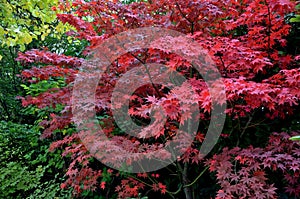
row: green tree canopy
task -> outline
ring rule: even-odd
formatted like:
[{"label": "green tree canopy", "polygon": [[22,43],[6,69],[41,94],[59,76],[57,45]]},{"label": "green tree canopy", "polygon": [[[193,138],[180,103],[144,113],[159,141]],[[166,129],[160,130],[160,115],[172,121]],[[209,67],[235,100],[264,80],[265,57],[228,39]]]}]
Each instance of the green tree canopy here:
[{"label": "green tree canopy", "polygon": [[25,50],[25,45],[31,43],[33,39],[44,40],[46,36],[50,34],[53,29],[56,33],[60,33],[65,31],[66,26],[56,21],[56,14],[59,12],[55,9],[59,2],[58,0],[0,0],[0,14],[1,18],[0,27],[0,42],[2,45],[2,47],[7,46],[15,46],[19,45],[21,51]]}]

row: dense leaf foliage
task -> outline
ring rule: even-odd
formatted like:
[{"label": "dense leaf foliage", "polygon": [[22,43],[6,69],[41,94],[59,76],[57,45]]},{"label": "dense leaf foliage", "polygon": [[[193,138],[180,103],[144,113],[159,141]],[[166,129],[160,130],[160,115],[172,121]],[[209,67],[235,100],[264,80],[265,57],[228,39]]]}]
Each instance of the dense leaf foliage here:
[{"label": "dense leaf foliage", "polygon": [[0,39],[2,47],[7,46],[15,46],[19,45],[21,50],[25,50],[25,46],[33,41],[33,39],[39,39],[44,40],[55,28],[58,33],[65,31],[65,26],[61,23],[57,24],[53,23],[56,19],[56,10],[52,8],[58,5],[59,1],[40,1],[36,0],[22,1],[12,1],[5,0],[1,1],[0,14],[1,18],[0,27]]},{"label": "dense leaf foliage", "polygon": [[48,150],[49,141],[42,141],[38,138],[40,134],[37,126],[33,126],[1,121],[0,124],[0,152],[1,172],[0,176],[1,182],[0,191],[1,189],[0,198],[53,198],[55,197],[66,198],[70,197],[70,191],[62,190],[60,188],[60,184],[63,180],[63,174],[61,174],[64,161],[60,158],[60,154],[58,151],[55,153],[50,153]]},{"label": "dense leaf foliage", "polygon": [[[70,27],[57,20],[56,15],[59,12],[53,7],[58,5],[59,1],[40,1],[34,0],[24,1],[4,0],[0,2],[0,14],[1,18],[0,27],[0,41],[1,45],[0,56],[0,63],[1,67],[0,72],[0,115],[0,119],[8,121],[21,122],[24,120],[20,104],[20,103],[15,100],[16,95],[23,95],[20,85],[21,84],[20,80],[17,76],[23,68],[20,64],[15,61],[18,51],[23,51],[45,45],[56,52],[60,52],[62,48],[58,49],[60,45],[53,46],[56,41],[59,40],[64,44],[67,36],[61,34],[70,29]],[[68,37],[68,41],[72,41],[71,37]],[[67,45],[63,45],[65,49]]]},{"label": "dense leaf foliage", "polygon": [[[22,72],[22,78],[32,84],[24,88],[31,91],[21,100],[24,106],[34,105],[41,109],[61,107],[62,111],[54,111],[40,123],[44,130],[41,138],[57,139],[50,146],[51,151],[63,148],[62,156],[71,161],[66,172],[67,179],[60,188],[72,187],[74,196],[85,196],[92,197],[95,193],[107,198],[138,197],[139,193],[165,195],[169,198],[260,198],[277,198],[281,196],[299,197],[300,193],[299,181],[300,147],[299,143],[290,141],[289,137],[296,134],[298,130],[292,122],[295,113],[299,112],[300,82],[299,54],[282,50],[289,47],[287,39],[292,28],[286,19],[287,14],[296,12],[296,2],[287,0],[247,0],[243,1],[227,0],[216,1],[212,0],[178,0],[155,0],[144,2],[134,2],[126,5],[116,1],[95,0],[89,1],[75,0],[72,4],[58,7],[64,11],[73,10],[73,13],[57,14],[58,19],[73,26],[76,30],[66,33],[74,38],[90,42],[83,54],[88,55],[100,44],[113,35],[129,29],[152,26],[169,28],[186,34],[186,38],[191,38],[204,48],[214,61],[222,76],[225,87],[225,92],[227,97],[226,120],[222,135],[216,147],[204,160],[198,152],[207,130],[212,110],[211,97],[202,77],[185,58],[164,50],[142,49],[130,52],[120,57],[111,64],[109,71],[101,79],[97,88],[96,107],[98,118],[107,136],[126,149],[137,150],[137,144],[143,144],[147,150],[148,145],[166,141],[171,138],[178,125],[189,121],[190,116],[178,114],[179,105],[176,97],[184,97],[186,103],[197,102],[201,110],[198,116],[201,120],[192,145],[174,164],[154,173],[141,173],[137,175],[119,172],[108,168],[93,158],[79,138],[79,134],[73,126],[71,102],[73,83],[85,58],[51,52],[46,49],[40,50],[35,49],[19,54],[17,60],[24,64],[32,63],[37,66]],[[117,81],[125,72],[142,63],[160,63],[166,65],[170,74],[175,70],[185,76],[196,92],[192,94],[187,91],[185,83],[171,92],[160,86],[147,86],[139,88],[131,97],[129,115],[142,125],[148,124],[150,107],[160,106],[164,107],[168,117],[164,130],[160,131],[152,124],[142,130],[139,138],[129,137],[115,124],[110,106],[110,98]],[[176,43],[179,49],[187,45],[184,37],[171,40],[165,39],[155,43],[157,49]],[[155,140],[142,139],[150,133]],[[224,104],[224,99],[219,99],[218,105]],[[155,115],[157,121],[161,119],[159,115]],[[105,161],[111,163],[109,157]],[[284,127],[286,132],[276,133],[281,132]]]}]

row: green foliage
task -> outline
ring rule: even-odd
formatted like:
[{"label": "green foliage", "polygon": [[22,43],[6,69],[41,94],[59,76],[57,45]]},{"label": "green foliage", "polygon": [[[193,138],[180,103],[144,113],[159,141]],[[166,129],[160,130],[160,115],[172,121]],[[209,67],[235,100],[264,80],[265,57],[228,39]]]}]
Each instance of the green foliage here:
[{"label": "green foliage", "polygon": [[298,22],[296,23],[300,22],[300,15],[295,15],[294,17],[290,19],[290,22],[295,23],[293,22]]},{"label": "green foliage", "polygon": [[[61,54],[80,56],[83,50],[88,44],[88,42],[84,40],[73,39],[73,38],[64,34],[63,33],[70,29],[70,26],[58,23],[55,16],[56,12],[51,10],[51,6],[56,6],[58,1],[44,1],[32,0],[28,1],[4,1],[0,1],[0,10],[2,11],[1,15],[3,19],[0,23],[0,41],[1,45],[0,54],[0,120],[19,122],[25,123],[28,122],[28,118],[23,113],[20,102],[15,96],[24,96],[26,94],[20,85],[23,83],[17,75],[23,70],[31,67],[31,65],[23,66],[19,63],[15,61],[17,54],[20,50],[26,50],[43,46],[47,46],[50,51]],[[35,17],[39,19],[32,19],[32,17],[37,10],[41,14]],[[41,92],[45,87],[46,81],[36,87],[40,86]],[[22,35],[26,35],[27,39],[22,39]],[[51,86],[55,86],[53,80]],[[27,6],[22,7],[24,3]],[[35,7],[28,8],[33,5]],[[17,8],[17,10],[13,10],[13,8]],[[17,28],[17,32],[13,31]],[[28,35],[30,35],[30,40]],[[8,41],[10,42],[8,46]]]},{"label": "green foliage", "polygon": [[[299,23],[300,21],[300,15],[298,14],[297,14],[293,16],[289,21],[292,23]],[[295,9],[300,10],[300,4],[295,7],[297,8]]]},{"label": "green foliage", "polygon": [[43,1],[39,0],[15,0],[11,1],[3,0],[0,3],[0,15],[1,19],[0,26],[0,42],[1,46],[0,51],[0,120],[19,122],[24,122],[24,115],[21,114],[21,109],[20,102],[15,97],[24,95],[20,87],[21,81],[17,76],[24,68],[19,63],[15,61],[18,52],[27,50],[31,48],[36,48],[40,46],[49,46],[62,43],[62,44],[50,50],[58,53],[62,49],[68,49],[65,40],[67,40],[68,44],[74,42],[71,38],[62,34],[71,28],[70,26],[62,24],[63,23],[57,21],[56,15],[59,11],[55,7],[58,6],[59,0],[47,0]]},{"label": "green foliage", "polygon": [[30,149],[36,145],[38,141],[37,138],[38,133],[28,125],[24,125],[16,124],[11,122],[7,122],[1,121],[0,124],[0,166],[2,167],[6,166],[7,162],[15,162],[26,161],[25,156],[30,150]]},{"label": "green foliage", "polygon": [[43,141],[39,140],[39,128],[36,126],[32,126],[24,124],[19,124],[1,121],[0,124],[0,164],[1,168],[0,179],[0,198],[53,198],[57,197],[62,198],[70,198],[70,191],[60,190],[60,184],[63,180],[62,172],[64,163],[58,150],[54,153],[48,152],[49,141]]},{"label": "green foliage", "polygon": [[56,30],[58,32],[65,32],[65,26],[60,23],[54,23],[56,20],[56,12],[53,8],[58,5],[59,1],[57,0],[24,0],[12,1],[4,0],[0,2],[0,14],[1,18],[0,27],[0,42],[2,43],[2,47],[5,46],[14,46],[19,45],[21,51],[25,50],[25,46],[33,41],[33,39],[43,40],[50,34],[52,30]]},{"label": "green foliage", "polygon": [[[47,0],[43,1],[37,0],[24,0],[12,1],[4,0],[0,2],[0,14],[1,18],[0,27],[0,41],[1,45],[0,54],[0,165],[1,169],[0,180],[0,198],[30,198],[34,199],[39,198],[70,198],[71,190],[63,190],[59,187],[64,180],[64,167],[65,163],[61,156],[61,151],[57,150],[54,154],[49,152],[49,148],[50,140],[39,140],[41,128],[38,124],[50,114],[60,111],[64,108],[59,105],[54,108],[49,107],[41,109],[32,106],[22,109],[20,101],[16,99],[17,96],[32,95],[37,95],[51,88],[58,88],[64,86],[64,78],[53,78],[35,84],[25,85],[18,76],[22,70],[32,67],[30,65],[22,66],[15,60],[18,52],[33,48],[37,48],[41,46],[47,46],[52,52],[69,54],[76,53],[78,57],[87,44],[87,41],[75,41],[71,37],[61,34],[70,28],[68,25],[64,25],[56,21],[56,10],[52,7],[58,5],[59,0]],[[63,133],[68,134],[71,129],[65,129]]]},{"label": "green foliage", "polygon": [[81,40],[74,38],[71,37],[64,34],[59,37],[58,39],[55,35],[49,35],[43,42],[43,44],[45,47],[46,45],[49,50],[50,51],[55,53],[68,55],[71,56],[83,57],[82,53],[83,51],[89,43],[85,40]]},{"label": "green foliage", "polygon": [[19,114],[21,108],[19,102],[15,98],[16,96],[21,94],[19,84],[20,84],[20,80],[16,75],[20,72],[22,68],[20,64],[15,61],[17,53],[17,49],[13,47],[2,47],[0,50],[0,56],[3,55],[3,57],[0,61],[0,120],[7,120],[13,121],[20,117]]},{"label": "green foliage", "polygon": [[24,167],[21,163],[17,162],[8,162],[7,167],[3,167],[2,170],[0,178],[1,182],[0,183],[1,184],[0,189],[0,197],[3,198],[11,198],[15,197],[17,198],[21,198],[25,195],[21,194],[31,189],[37,188],[38,185],[41,178],[43,174],[43,169],[41,166],[37,167],[36,171],[31,171],[27,168],[29,167]]},{"label": "green foliage", "polygon": [[21,88],[22,86],[24,90],[25,90],[27,95],[37,96],[39,94],[53,88],[60,88],[66,85],[64,79],[62,78],[57,78],[57,80],[53,80],[53,79],[39,81],[39,82],[35,84],[31,84],[28,86],[24,85],[26,84],[21,84]]},{"label": "green foliage", "polygon": [[300,141],[300,135],[296,136],[294,136],[290,138],[290,140],[295,141]]},{"label": "green foliage", "polygon": [[62,190],[60,187],[60,183],[58,183],[58,181],[61,182],[62,180],[63,179],[59,179],[58,174],[56,174],[53,180],[47,181],[39,185],[41,186],[37,187],[34,189],[33,194],[32,192],[28,198],[29,199],[43,198],[47,199],[49,198],[60,199],[67,199],[71,198],[71,194],[70,190]]}]

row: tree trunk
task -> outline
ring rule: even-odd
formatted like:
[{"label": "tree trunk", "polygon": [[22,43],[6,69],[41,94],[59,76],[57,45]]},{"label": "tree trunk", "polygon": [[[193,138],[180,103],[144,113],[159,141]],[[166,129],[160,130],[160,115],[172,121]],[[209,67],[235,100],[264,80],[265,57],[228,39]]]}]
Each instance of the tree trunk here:
[{"label": "tree trunk", "polygon": [[187,177],[188,169],[188,163],[184,163],[184,167],[182,175],[183,184],[185,196],[186,199],[193,199],[192,195],[192,191],[190,187],[186,186],[187,185],[189,184],[188,175]]}]

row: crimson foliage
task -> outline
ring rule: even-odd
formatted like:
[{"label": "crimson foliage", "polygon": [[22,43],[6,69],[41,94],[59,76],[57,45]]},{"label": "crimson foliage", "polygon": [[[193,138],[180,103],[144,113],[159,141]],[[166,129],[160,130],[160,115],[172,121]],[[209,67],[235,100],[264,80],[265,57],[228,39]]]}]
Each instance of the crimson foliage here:
[{"label": "crimson foliage", "polygon": [[[88,55],[100,44],[112,35],[134,28],[153,26],[166,28],[185,33],[187,37],[195,40],[206,50],[216,64],[222,76],[225,87],[227,105],[226,112],[227,117],[223,132],[217,146],[204,160],[199,154],[199,149],[207,131],[212,107],[209,93],[202,78],[184,58],[163,50],[142,49],[127,53],[113,62],[109,68],[110,72],[105,74],[99,82],[96,109],[106,134],[125,147],[134,148],[137,142],[141,143],[146,140],[125,136],[114,123],[109,104],[112,91],[119,77],[133,67],[143,63],[160,63],[166,65],[170,71],[177,70],[186,77],[195,91],[194,96],[189,96],[183,84],[175,93],[197,101],[201,110],[199,114],[201,122],[192,145],[175,164],[155,173],[125,174],[107,168],[99,162],[95,161],[81,142],[76,131],[69,134],[63,133],[65,128],[72,128],[71,100],[72,84],[84,59],[49,52],[45,50],[31,50],[24,53],[19,53],[18,60],[24,64],[33,63],[37,66],[22,72],[22,77],[33,84],[52,78],[63,77],[68,86],[60,88],[53,88],[36,96],[27,96],[22,99],[23,106],[34,105],[40,108],[62,104],[65,109],[59,114],[51,114],[49,119],[40,123],[44,128],[42,138],[52,137],[56,134],[64,135],[62,139],[53,142],[50,149],[64,148],[63,156],[70,158],[66,173],[67,179],[62,188],[72,187],[76,196],[84,195],[86,190],[98,192],[107,197],[113,197],[116,190],[118,198],[137,197],[139,193],[152,194],[147,191],[156,191],[169,198],[206,198],[277,198],[285,192],[291,196],[300,197],[300,144],[289,141],[288,137],[297,133],[289,122],[299,108],[300,80],[299,55],[287,54],[284,50],[287,46],[287,39],[291,27],[286,20],[286,15],[296,12],[296,2],[288,0],[245,0],[241,1],[231,0],[155,0],[126,4],[116,1],[94,0],[86,2],[82,0],[74,0],[72,4],[63,4],[58,8],[72,13],[58,14],[58,19],[75,27],[76,31],[66,33],[82,40],[87,40],[89,44],[83,55]],[[182,117],[188,120],[189,116],[180,116],[178,112],[179,105],[173,93],[159,86],[139,88],[131,98],[129,114],[140,123],[147,123],[150,106],[160,104],[165,108],[170,119],[165,125],[164,131],[154,131],[156,140],[165,140],[171,138]],[[184,39],[176,45],[185,47]],[[283,127],[293,129],[281,133]],[[194,172],[199,175],[194,181]],[[170,177],[172,173],[176,178]]]}]

